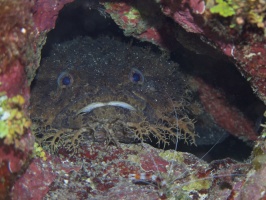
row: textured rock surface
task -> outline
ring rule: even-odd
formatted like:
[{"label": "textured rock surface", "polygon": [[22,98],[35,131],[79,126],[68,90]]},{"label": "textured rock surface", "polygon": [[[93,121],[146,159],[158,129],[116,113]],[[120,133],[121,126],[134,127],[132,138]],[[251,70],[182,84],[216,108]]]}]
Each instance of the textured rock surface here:
[{"label": "textured rock surface", "polygon": [[57,17],[59,12],[63,7],[64,5],[73,1],[74,0],[35,0],[34,8],[34,20],[36,28],[37,29],[39,33],[46,32],[46,33],[50,30],[54,28]]},{"label": "textured rock surface", "polygon": [[[20,114],[23,116],[28,116],[27,107],[29,104],[30,93],[29,87],[30,83],[35,76],[35,72],[39,64],[41,48],[44,40],[45,40],[45,35],[42,31],[48,31],[54,26],[56,18],[56,14],[61,9],[65,2],[59,1],[54,4],[49,4],[45,1],[29,1],[19,0],[9,1],[8,0],[0,2],[0,17],[1,21],[0,48],[1,55],[0,60],[0,85],[1,99],[6,95],[10,98],[21,95],[24,101],[23,108],[19,107],[13,108],[11,109],[19,109]],[[29,163],[31,157],[31,153],[33,149],[34,139],[27,129],[15,130],[15,131],[20,133],[24,132],[24,136],[15,138],[15,143],[8,145],[4,142],[6,138],[0,140],[1,145],[0,152],[1,156],[0,161],[0,171],[2,179],[0,186],[0,199],[8,199],[10,194],[10,190],[18,175],[21,175],[25,170]],[[12,118],[17,121],[6,120],[2,113],[9,113],[3,109],[3,105],[1,103],[1,132],[3,133],[5,127],[9,127],[9,130],[14,132],[10,124],[3,125],[3,123],[10,123],[15,124],[22,118],[18,115]],[[41,6],[45,2],[47,6],[43,6],[49,11],[45,15]],[[52,16],[50,11],[53,11],[53,19],[47,20],[47,16]],[[49,24],[49,25],[44,26],[42,22],[46,20]],[[27,127],[27,125],[23,125],[20,127]],[[59,7],[57,10],[53,9]]]},{"label": "textured rock surface", "polygon": [[[213,198],[221,197],[225,199],[233,195],[238,193],[242,186],[246,176],[236,176],[231,174],[245,174],[251,165],[247,164],[241,164],[229,159],[221,160],[208,164],[189,153],[185,153],[170,151],[164,151],[152,148],[148,145],[127,145],[121,144],[119,148],[112,146],[108,147],[98,143],[87,142],[80,153],[70,159],[65,152],[59,153],[67,157],[60,159],[53,156],[46,161],[38,160],[34,160],[23,177],[18,180],[13,190],[13,199],[23,199],[27,198],[38,199],[63,199],[67,198],[76,199],[136,199],[136,197],[143,199],[159,199],[159,192],[163,192],[163,196],[181,198],[187,198],[198,199],[202,196]],[[141,173],[154,174],[167,181],[167,186],[160,189],[148,180],[141,180],[148,185],[132,183],[128,178],[129,174],[138,174]],[[34,183],[28,180],[34,174]],[[42,189],[32,189],[37,186]],[[23,190],[23,196],[20,194]]]},{"label": "textured rock surface", "polygon": [[[33,43],[33,39],[32,35],[34,31],[31,11],[32,5],[29,1],[22,1],[1,1],[0,6],[0,22],[1,26],[0,41],[0,93],[1,102],[0,105],[0,115],[1,125],[0,130],[2,136],[0,140],[0,172],[1,176],[0,191],[0,199],[7,199],[11,188],[18,174],[22,173],[24,168],[28,165],[33,143],[33,137],[26,129],[14,130],[17,119],[26,116],[24,112],[29,103],[29,86],[27,81],[26,66],[31,66],[35,56],[32,53]],[[11,98],[17,95],[21,95],[24,102],[23,106],[11,101],[6,106],[4,98],[9,97]],[[7,137],[11,138],[10,134],[14,134],[14,131],[19,133],[15,143],[14,140],[7,142],[9,140],[2,139],[3,134],[8,134]],[[19,109],[19,116],[13,116],[14,121],[6,119],[12,118],[12,115]],[[16,106],[12,109],[12,105]],[[4,110],[9,108],[10,110]],[[11,113],[11,110],[15,112]]]}]

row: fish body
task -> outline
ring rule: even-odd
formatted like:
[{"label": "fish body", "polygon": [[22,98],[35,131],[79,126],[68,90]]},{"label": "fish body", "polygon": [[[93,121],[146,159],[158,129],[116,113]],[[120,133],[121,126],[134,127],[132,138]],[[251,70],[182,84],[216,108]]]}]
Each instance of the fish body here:
[{"label": "fish body", "polygon": [[[51,140],[58,143],[53,148],[70,144],[72,150],[73,145],[77,147],[77,140],[84,140],[93,138],[97,141],[110,140],[115,143],[122,142],[128,143],[155,138],[164,145],[168,144],[171,140],[175,142],[179,139],[184,139],[186,143],[196,144],[197,135],[194,124],[202,112],[200,104],[194,97],[195,92],[190,86],[189,78],[180,72],[178,63],[168,59],[160,52],[152,51],[146,48],[105,37],[95,39],[85,37],[55,45],[48,56],[43,58],[32,88],[31,105],[30,110],[33,121],[38,122],[35,132],[37,138],[42,143],[51,145]],[[55,131],[64,129],[66,131]]]}]

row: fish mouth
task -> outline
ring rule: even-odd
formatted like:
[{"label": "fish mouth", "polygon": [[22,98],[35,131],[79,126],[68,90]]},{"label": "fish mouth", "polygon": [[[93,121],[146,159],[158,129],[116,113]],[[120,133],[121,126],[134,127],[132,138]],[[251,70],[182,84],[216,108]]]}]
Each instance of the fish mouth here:
[{"label": "fish mouth", "polygon": [[110,101],[105,103],[103,102],[97,102],[91,103],[79,110],[76,115],[78,115],[84,113],[88,113],[94,110],[94,109],[106,106],[112,106],[119,107],[133,111],[137,109],[136,108],[129,104],[121,101]]}]

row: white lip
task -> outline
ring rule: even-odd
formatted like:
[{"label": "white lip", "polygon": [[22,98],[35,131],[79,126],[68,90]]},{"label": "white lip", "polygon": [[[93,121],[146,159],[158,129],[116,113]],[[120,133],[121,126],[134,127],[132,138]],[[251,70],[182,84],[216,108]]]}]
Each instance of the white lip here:
[{"label": "white lip", "polygon": [[127,103],[119,101],[111,101],[109,102],[104,103],[102,102],[95,102],[88,105],[79,110],[76,115],[78,115],[82,113],[88,113],[90,112],[96,108],[102,107],[105,106],[114,106],[124,108],[130,110],[137,110],[134,107]]}]

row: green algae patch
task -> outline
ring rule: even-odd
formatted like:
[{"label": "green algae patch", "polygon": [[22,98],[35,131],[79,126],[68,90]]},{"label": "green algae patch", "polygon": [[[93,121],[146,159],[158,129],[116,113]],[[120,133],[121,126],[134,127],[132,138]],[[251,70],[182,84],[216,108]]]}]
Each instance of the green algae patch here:
[{"label": "green algae patch", "polygon": [[[263,128],[261,135],[261,136],[264,140],[266,137],[266,122],[262,124],[259,125]],[[263,115],[265,118],[266,116],[266,110]]]},{"label": "green algae patch", "polygon": [[[264,35],[266,34],[265,19],[265,13],[266,9],[264,1],[256,0],[249,0],[245,1],[241,0],[207,0],[206,2],[206,6],[209,10],[210,13],[214,15],[218,15],[220,17],[227,18],[228,22],[229,23],[225,23],[218,18],[215,19],[221,22],[219,23],[225,24],[229,24],[224,26],[228,26],[228,28],[232,28],[241,32],[245,29],[246,25],[255,27],[264,31]],[[212,15],[212,19],[211,21],[214,19]]]},{"label": "green algae patch", "polygon": [[213,6],[215,7],[210,8],[211,13],[216,14],[218,14],[224,17],[227,17],[235,15],[236,11],[236,10],[238,7],[237,5],[233,4],[232,0],[227,1],[221,0],[216,0],[217,5]]},{"label": "green algae patch", "polygon": [[198,190],[209,189],[211,187],[212,183],[212,181],[208,179],[209,180],[205,179],[199,179],[193,175],[191,175],[191,181],[189,181],[186,185],[181,188],[186,191]]},{"label": "green algae patch", "polygon": [[126,16],[128,20],[139,20],[141,18],[140,14],[138,10],[132,7],[131,7],[129,11],[126,13],[125,12],[125,16]]},{"label": "green algae patch", "polygon": [[132,162],[135,163],[140,163],[140,157],[136,155],[128,155],[128,159],[127,160]]},{"label": "green algae patch", "polygon": [[35,142],[34,144],[33,155],[36,157],[38,157],[45,161],[47,160],[46,154],[42,147],[40,146],[39,145],[39,144]]},{"label": "green algae patch", "polygon": [[252,163],[255,169],[255,170],[259,170],[266,162],[266,155],[258,155],[260,156],[256,156],[253,160]]},{"label": "green algae patch", "polygon": [[168,161],[174,161],[172,160],[182,163],[184,160],[182,153],[183,152],[178,152],[171,150],[166,150],[166,151],[159,153],[159,156]]},{"label": "green algae patch", "polygon": [[8,98],[4,93],[0,93],[0,139],[4,139],[4,143],[7,144],[12,144],[23,135],[26,130],[30,127],[31,123],[30,119],[26,116],[22,108],[25,102],[25,100],[21,95],[17,95],[11,98]]},{"label": "green algae patch", "polygon": [[106,10],[110,15],[113,20],[121,27],[125,30],[124,31],[125,35],[137,34],[141,34],[147,30],[147,25],[145,21],[143,19],[139,10],[135,8],[125,4],[115,3],[104,3]]}]

